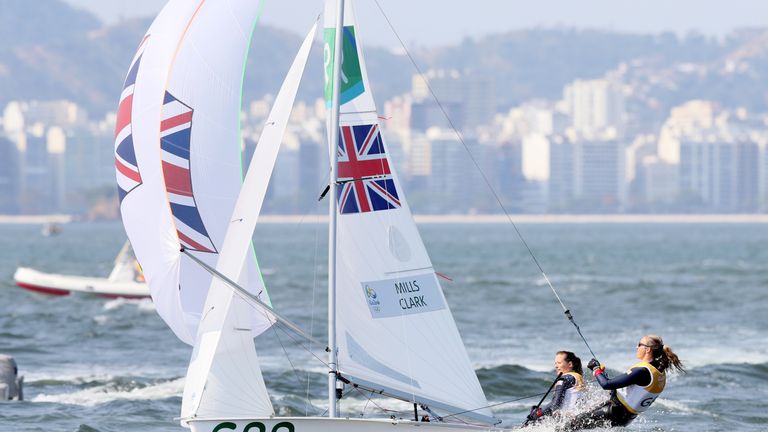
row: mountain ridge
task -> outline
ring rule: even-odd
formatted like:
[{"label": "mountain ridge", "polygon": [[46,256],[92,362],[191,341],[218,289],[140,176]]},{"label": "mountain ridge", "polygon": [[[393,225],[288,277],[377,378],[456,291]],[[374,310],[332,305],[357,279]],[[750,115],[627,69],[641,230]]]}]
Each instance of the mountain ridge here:
[{"label": "mountain ridge", "polygon": [[[559,99],[563,86],[576,79],[598,78],[624,64],[640,64],[644,69],[628,78],[665,109],[691,97],[711,98],[729,105],[743,105],[751,109],[768,109],[768,92],[753,91],[753,87],[768,79],[768,49],[764,48],[768,32],[764,29],[735,32],[722,40],[692,34],[682,37],[669,33],[641,35],[584,29],[533,29],[513,31],[465,40],[457,45],[434,48],[416,48],[412,53],[422,71],[432,68],[458,69],[469,75],[490,76],[496,83],[496,106],[505,109],[532,98]],[[128,20],[105,27],[91,14],[73,8],[60,0],[6,0],[0,8],[0,107],[12,100],[37,100],[69,99],[85,107],[93,119],[115,109],[123,79],[136,46],[151,22],[150,18]],[[256,26],[249,56],[244,93],[244,101],[260,98],[263,94],[276,92],[301,42],[301,35],[267,26]],[[380,102],[409,90],[415,70],[406,56],[394,54],[382,48],[366,47],[366,59],[373,89]],[[314,49],[298,97],[312,101],[323,93],[321,50]],[[699,64],[708,71],[704,76],[687,75],[676,71],[676,64]],[[721,74],[729,60],[743,65],[735,73]],[[659,85],[655,75],[666,76],[673,84]],[[31,17],[20,21],[18,16]]]}]

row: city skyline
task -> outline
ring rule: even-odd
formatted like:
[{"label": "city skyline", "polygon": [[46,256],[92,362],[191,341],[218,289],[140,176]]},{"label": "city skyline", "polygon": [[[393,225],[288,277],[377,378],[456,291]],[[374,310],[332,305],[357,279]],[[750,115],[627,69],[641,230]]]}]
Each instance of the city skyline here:
[{"label": "city skyline", "polygon": [[[764,212],[768,208],[768,102],[756,88],[768,73],[763,61],[768,29],[732,33],[726,44],[695,36],[680,38],[668,35],[640,37],[611,33],[536,30],[497,36],[451,48],[416,50],[425,65],[423,77],[410,67],[405,56],[379,49],[370,50],[371,76],[387,147],[405,188],[423,213],[475,214],[501,212],[493,194],[514,213],[571,212]],[[0,177],[0,213],[68,212],[92,218],[116,218],[112,140],[116,118],[113,85],[120,80],[97,73],[104,83],[79,83],[99,97],[81,98],[83,92],[55,93],[62,78],[73,82],[83,76],[73,69],[65,76],[43,67],[35,77],[55,85],[39,93],[34,85],[6,95],[0,106],[0,152],[3,156]],[[308,79],[294,111],[265,209],[267,213],[297,213],[323,189],[327,162],[320,79]],[[274,30],[260,33],[247,64],[259,64],[246,75],[242,102],[242,142],[237,143],[249,158],[273,101],[271,97],[284,71],[278,66],[292,54],[294,37]],[[70,51],[97,52],[86,71],[107,71],[123,62],[141,30],[129,22],[94,33],[100,24],[59,2],[59,14],[81,23],[67,29],[74,44],[63,47],[51,41],[57,32],[34,31],[18,46],[32,49],[42,43],[45,59]],[[10,57],[9,76],[16,77],[32,65],[21,47]],[[320,54],[315,52],[306,76],[319,77]],[[55,16],[29,24],[34,28],[48,29]],[[99,50],[105,46],[120,46],[119,52]],[[257,88],[253,82],[276,81]],[[39,4],[21,7],[39,11]]]},{"label": "city skyline", "polygon": [[[506,112],[494,112],[492,98],[481,91],[484,80],[441,71],[429,71],[426,76],[431,87],[450,97],[442,99],[459,131],[442,125],[438,114],[423,114],[436,109],[417,75],[409,93],[384,103],[382,122],[386,145],[401,180],[423,214],[490,214],[502,212],[500,204],[513,213],[752,213],[768,211],[768,114],[724,109],[712,101],[692,100],[674,108],[658,129],[648,125],[639,132],[628,129],[628,113],[624,98],[629,88],[610,71],[601,79],[575,81],[564,87],[562,100],[527,102]],[[87,119],[75,104],[67,101],[9,103],[3,110],[0,151],[4,156],[0,179],[0,213],[40,214],[45,213],[89,214],[89,218],[115,218],[116,206],[110,205],[114,180],[110,148],[103,145],[113,133],[115,113],[94,122]],[[328,162],[324,139],[324,104],[320,98],[314,103],[297,102],[265,203],[265,214],[305,214],[322,188]],[[242,128],[244,163],[250,159],[272,102],[270,95],[244,106]]]}]

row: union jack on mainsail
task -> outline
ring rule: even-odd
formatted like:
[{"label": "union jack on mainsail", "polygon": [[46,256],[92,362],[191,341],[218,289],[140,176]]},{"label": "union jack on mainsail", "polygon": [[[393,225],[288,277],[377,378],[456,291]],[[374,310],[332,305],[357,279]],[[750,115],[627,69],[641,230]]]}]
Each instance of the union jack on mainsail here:
[{"label": "union jack on mainsail", "polygon": [[378,124],[341,126],[338,147],[338,175],[339,186],[337,189],[340,214],[360,213],[400,208],[401,205],[392,175]]},{"label": "union jack on mainsail", "polygon": [[166,190],[174,218],[179,240],[186,249],[204,252],[217,252],[204,225],[197,207],[192,189],[190,161],[190,150],[193,109],[166,91],[164,100],[162,120],[160,127],[161,133],[162,167]]},{"label": "union jack on mainsail", "polygon": [[137,163],[134,147],[132,131],[132,106],[135,83],[144,49],[149,34],[140,43],[124,83],[116,118],[115,139],[115,161],[119,200],[121,202],[126,195],[142,183],[141,177]]}]

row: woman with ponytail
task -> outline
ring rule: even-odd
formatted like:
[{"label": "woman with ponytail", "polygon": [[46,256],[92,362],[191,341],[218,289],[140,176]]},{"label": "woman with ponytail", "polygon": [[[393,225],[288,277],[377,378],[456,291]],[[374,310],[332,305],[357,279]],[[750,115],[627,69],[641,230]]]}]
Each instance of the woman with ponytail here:
[{"label": "woman with ponytail", "polygon": [[587,367],[592,371],[598,383],[603,389],[611,391],[610,399],[588,412],[579,415],[566,425],[565,430],[569,431],[606,426],[626,426],[640,414],[648,409],[663,391],[666,383],[666,373],[671,367],[680,372],[685,372],[682,362],[670,347],[664,345],[662,338],[656,335],[646,335],[637,343],[636,356],[640,361],[631,367],[626,374],[612,379],[608,378],[604,371],[604,367],[595,359],[590,360]]}]

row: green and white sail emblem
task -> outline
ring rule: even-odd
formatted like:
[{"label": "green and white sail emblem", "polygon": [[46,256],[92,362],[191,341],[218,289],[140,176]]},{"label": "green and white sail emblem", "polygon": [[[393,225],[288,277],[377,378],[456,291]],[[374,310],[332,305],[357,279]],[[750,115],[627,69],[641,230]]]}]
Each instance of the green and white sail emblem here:
[{"label": "green and white sail emblem", "polygon": [[[344,104],[363,94],[365,90],[358,55],[358,51],[355,36],[354,26],[345,26],[343,32],[340,83],[340,104]],[[332,95],[332,76],[333,60],[335,48],[335,28],[326,28],[324,31],[324,61],[325,87],[324,92],[326,105],[330,106]]]}]

